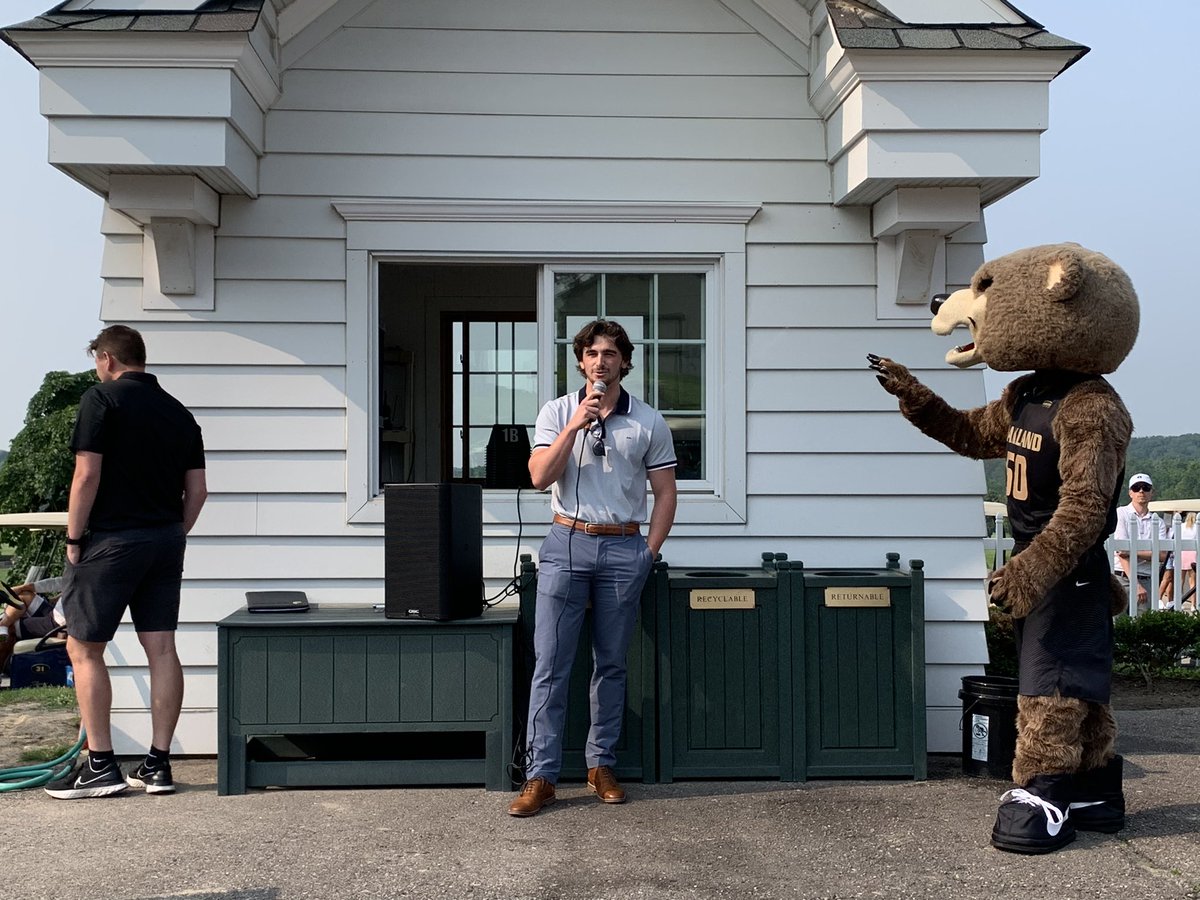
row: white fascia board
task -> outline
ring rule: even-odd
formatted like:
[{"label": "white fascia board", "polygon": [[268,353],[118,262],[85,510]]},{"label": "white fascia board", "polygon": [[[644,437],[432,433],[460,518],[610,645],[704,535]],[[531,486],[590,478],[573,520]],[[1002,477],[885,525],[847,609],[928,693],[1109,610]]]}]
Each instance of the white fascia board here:
[{"label": "white fascia board", "polygon": [[911,52],[889,51],[846,51],[839,48],[828,52],[833,55],[840,51],[840,57],[830,66],[824,79],[812,84],[810,98],[815,110],[827,120],[840,104],[864,82],[969,82],[1021,81],[1048,84],[1078,52],[1074,47],[1062,50],[982,51],[956,50]]},{"label": "white fascia board", "polygon": [[[137,35],[54,31],[50,32],[10,32],[9,36],[40,71],[51,67],[130,68],[230,69],[240,79],[261,110],[269,110],[280,95],[278,67],[264,60],[251,44],[250,35],[243,33],[145,33]],[[257,27],[265,29],[266,25],[261,22]]]}]

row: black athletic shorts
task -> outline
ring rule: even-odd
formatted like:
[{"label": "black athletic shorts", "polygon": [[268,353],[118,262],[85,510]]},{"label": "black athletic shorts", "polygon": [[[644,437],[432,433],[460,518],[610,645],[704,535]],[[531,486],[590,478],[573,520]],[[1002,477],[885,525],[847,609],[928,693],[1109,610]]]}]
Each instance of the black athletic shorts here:
[{"label": "black athletic shorts", "polygon": [[1110,571],[1108,561],[1101,548],[1099,553],[1089,551],[1076,569],[1056,584],[1028,617],[1014,622],[1017,644],[1019,672],[1019,693],[1028,696],[1064,696],[1102,704],[1110,703],[1113,659],[1113,629],[1111,612]]},{"label": "black athletic shorts", "polygon": [[80,562],[66,569],[61,602],[70,636],[82,641],[105,642],[112,640],[126,608],[130,611],[135,628],[138,632],[173,631],[177,629],[184,555],[186,539],[181,523],[159,527],[89,533],[81,550]]}]

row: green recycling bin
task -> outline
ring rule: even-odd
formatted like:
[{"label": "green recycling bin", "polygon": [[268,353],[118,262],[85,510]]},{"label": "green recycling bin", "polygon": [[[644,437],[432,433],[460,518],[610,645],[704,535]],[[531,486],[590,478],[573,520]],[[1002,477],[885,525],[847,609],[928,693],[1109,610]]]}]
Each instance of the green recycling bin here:
[{"label": "green recycling bin", "polygon": [[[660,561],[655,564],[643,590],[640,611],[627,656],[626,704],[621,736],[616,749],[616,773],[622,780],[654,783],[657,775],[656,757],[655,684],[655,634],[658,597],[665,592],[666,566]],[[593,665],[591,635],[592,617],[590,608],[584,618],[568,690],[561,777],[568,780],[583,779],[587,776],[584,752],[590,725],[590,679]],[[536,568],[528,554],[523,554],[520,590],[520,621],[514,693],[515,746],[524,747],[530,684],[533,672],[533,637],[536,618]]]},{"label": "green recycling bin", "polygon": [[879,776],[925,778],[927,769],[924,652],[924,585],[922,560],[911,560],[907,570],[900,567],[898,554],[889,553],[884,568],[806,569],[794,563],[791,578],[798,597],[793,618],[793,639],[799,651],[796,674],[797,715],[795,719],[797,770],[808,777]]},{"label": "green recycling bin", "polygon": [[667,574],[667,601],[659,604],[659,777],[662,782],[680,778],[748,778],[793,780],[792,723],[791,582],[786,556],[764,552],[760,568],[687,568]]}]

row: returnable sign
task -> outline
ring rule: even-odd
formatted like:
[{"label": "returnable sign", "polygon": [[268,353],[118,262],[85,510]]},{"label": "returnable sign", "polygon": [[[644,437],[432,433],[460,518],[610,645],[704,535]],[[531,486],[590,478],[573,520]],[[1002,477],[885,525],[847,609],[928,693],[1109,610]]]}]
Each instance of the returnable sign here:
[{"label": "returnable sign", "polygon": [[753,589],[692,589],[689,594],[689,605],[691,609],[702,610],[750,609],[755,608],[755,593]]},{"label": "returnable sign", "polygon": [[853,587],[839,586],[825,588],[825,606],[830,607],[891,607],[890,587]]}]

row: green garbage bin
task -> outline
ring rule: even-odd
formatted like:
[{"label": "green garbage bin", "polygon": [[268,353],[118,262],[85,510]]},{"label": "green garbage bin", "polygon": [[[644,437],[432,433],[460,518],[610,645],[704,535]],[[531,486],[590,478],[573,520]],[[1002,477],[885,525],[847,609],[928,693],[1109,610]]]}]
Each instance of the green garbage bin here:
[{"label": "green garbage bin", "polygon": [[802,564],[793,564],[792,581],[797,598],[792,637],[803,661],[796,668],[796,697],[803,698],[796,715],[796,770],[807,777],[866,776],[926,778],[926,724],[924,654],[924,588],[922,560],[911,560],[907,570],[900,568],[898,554],[888,553],[885,568],[804,569]]},{"label": "green garbage bin", "polygon": [[[622,780],[654,783],[657,775],[655,730],[655,638],[657,599],[665,591],[666,565],[660,561],[655,564],[643,590],[640,611],[627,656],[626,704],[621,736],[616,749],[616,773]],[[570,780],[586,778],[584,754],[590,723],[589,687],[593,664],[591,634],[592,616],[590,608],[585,616],[570,677],[568,691],[561,777]],[[536,568],[528,554],[523,554],[520,593],[520,621],[514,692],[515,746],[524,747],[530,685],[534,664],[533,638],[536,615]]]},{"label": "green garbage bin", "polygon": [[659,779],[666,782],[678,778],[751,778],[793,780],[791,668],[793,664],[790,644],[791,592],[786,555],[765,553],[760,568],[690,568],[668,573],[667,602],[659,604]]}]

